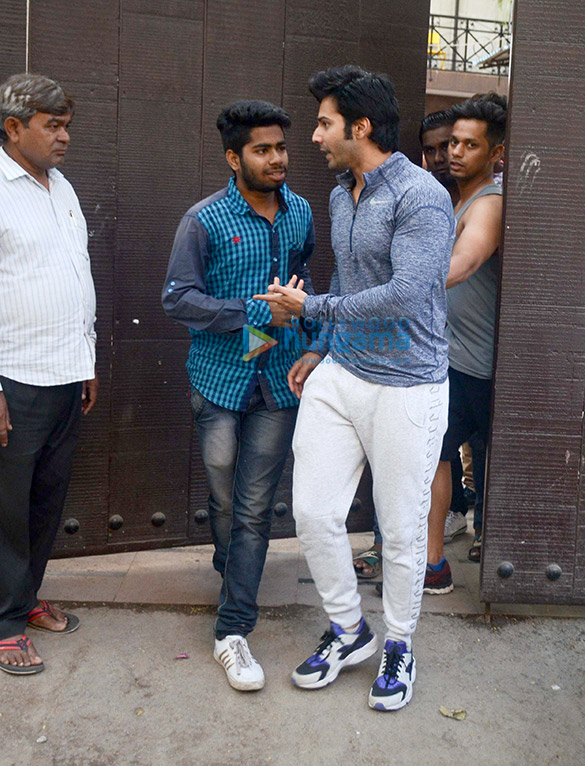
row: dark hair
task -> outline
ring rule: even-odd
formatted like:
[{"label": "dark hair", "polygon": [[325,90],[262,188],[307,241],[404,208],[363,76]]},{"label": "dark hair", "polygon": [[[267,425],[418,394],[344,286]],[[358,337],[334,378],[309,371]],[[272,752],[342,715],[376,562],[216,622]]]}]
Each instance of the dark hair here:
[{"label": "dark hair", "polygon": [[353,65],[331,68],[317,73],[309,80],[309,90],[319,102],[330,95],[336,100],[338,112],[345,118],[345,137],[351,138],[351,126],[358,119],[367,117],[372,125],[372,131],[369,137],[383,152],[395,151],[398,147],[399,125],[399,109],[395,94],[394,86],[388,77],[382,74],[373,74]]},{"label": "dark hair", "polygon": [[474,119],[487,122],[486,137],[492,146],[502,144],[505,139],[507,112],[507,98],[494,92],[485,94],[477,95],[459,104],[454,105],[451,110],[455,121],[459,119]]},{"label": "dark hair", "polygon": [[4,128],[4,121],[9,117],[18,118],[26,127],[31,117],[38,112],[55,115],[72,114],[74,110],[74,100],[66,94],[58,83],[42,75],[26,73],[13,75],[0,85],[0,141],[5,142],[8,138]]},{"label": "dark hair", "polygon": [[428,131],[437,129],[444,126],[452,126],[454,122],[453,112],[448,108],[447,110],[436,111],[425,116],[421,122],[419,133],[419,140],[422,146],[423,142],[423,135]]},{"label": "dark hair", "polygon": [[254,128],[274,125],[278,125],[284,130],[290,128],[291,120],[288,114],[280,107],[265,101],[255,100],[247,100],[245,101],[238,101],[224,108],[217,119],[216,125],[221,134],[224,150],[230,149],[240,156],[244,146],[250,141],[250,131]]}]

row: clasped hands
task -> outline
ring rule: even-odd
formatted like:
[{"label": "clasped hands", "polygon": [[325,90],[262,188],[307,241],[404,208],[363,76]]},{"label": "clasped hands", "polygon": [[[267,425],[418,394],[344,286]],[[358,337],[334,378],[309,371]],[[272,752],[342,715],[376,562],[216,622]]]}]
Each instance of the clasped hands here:
[{"label": "clasped hands", "polygon": [[[300,317],[303,304],[307,294],[303,291],[304,281],[293,275],[287,285],[281,285],[277,276],[268,288],[268,293],[261,295],[253,295],[254,299],[265,300],[268,304],[272,314],[272,326],[290,326],[294,319]],[[296,396],[300,398],[306,381],[308,377],[322,360],[322,356],[317,352],[309,351],[304,353],[302,357],[295,362],[287,374],[287,381],[290,389]]]},{"label": "clasped hands", "polygon": [[286,285],[281,285],[278,277],[274,277],[274,282],[268,286],[268,292],[264,294],[258,294],[253,296],[254,299],[266,301],[270,308],[272,316],[271,325],[281,327],[290,326],[292,322],[296,317],[300,317],[303,303],[308,294],[303,291],[304,279],[299,279],[294,274]]}]

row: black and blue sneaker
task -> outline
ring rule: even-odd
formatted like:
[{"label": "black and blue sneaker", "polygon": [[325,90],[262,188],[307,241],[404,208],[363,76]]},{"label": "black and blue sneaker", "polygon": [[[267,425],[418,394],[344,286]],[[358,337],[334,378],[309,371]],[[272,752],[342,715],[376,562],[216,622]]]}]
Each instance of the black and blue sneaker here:
[{"label": "black and blue sneaker", "polygon": [[292,675],[293,684],[306,689],[315,689],[323,687],[334,681],[341,670],[345,667],[359,664],[377,652],[377,638],[362,617],[356,633],[345,633],[339,624],[331,622],[330,627],[321,638],[321,642],[310,657],[295,669]]},{"label": "black and blue sneaker", "polygon": [[385,645],[378,675],[372,686],[369,696],[368,703],[371,708],[384,711],[397,710],[404,706],[411,700],[416,673],[416,663],[411,650],[407,650],[405,642],[397,642],[387,639]]}]

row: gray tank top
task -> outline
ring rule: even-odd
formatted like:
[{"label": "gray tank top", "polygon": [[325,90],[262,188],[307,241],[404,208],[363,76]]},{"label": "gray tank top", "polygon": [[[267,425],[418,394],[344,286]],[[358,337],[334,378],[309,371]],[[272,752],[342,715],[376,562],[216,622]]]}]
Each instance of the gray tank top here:
[{"label": "gray tank top", "polygon": [[[493,355],[496,313],[496,305],[499,271],[498,255],[497,250],[474,274],[465,281],[447,290],[447,323],[446,336],[449,343],[449,364],[456,370],[481,379],[491,379],[493,369]],[[472,203],[480,197],[495,194],[502,195],[502,188],[494,183],[483,188],[462,206],[456,215],[457,223]]]}]

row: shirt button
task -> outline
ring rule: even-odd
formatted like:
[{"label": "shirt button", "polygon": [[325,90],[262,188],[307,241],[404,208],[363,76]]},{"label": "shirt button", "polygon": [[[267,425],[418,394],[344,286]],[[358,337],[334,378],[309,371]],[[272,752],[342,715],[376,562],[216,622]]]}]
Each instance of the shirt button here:
[{"label": "shirt button", "polygon": [[276,262],[278,261],[278,258],[274,257],[276,258],[273,258],[273,261]]}]

